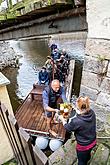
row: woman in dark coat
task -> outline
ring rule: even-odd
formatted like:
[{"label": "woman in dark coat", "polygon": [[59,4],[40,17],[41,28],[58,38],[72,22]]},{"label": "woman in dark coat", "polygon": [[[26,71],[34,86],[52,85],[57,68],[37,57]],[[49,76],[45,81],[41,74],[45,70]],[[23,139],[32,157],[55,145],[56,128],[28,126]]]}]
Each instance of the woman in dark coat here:
[{"label": "woman in dark coat", "polygon": [[89,98],[88,97],[84,97],[80,96],[77,100],[76,106],[77,104],[76,114],[73,118],[72,117],[68,123],[67,122],[61,115],[60,118],[60,119],[63,123],[65,129],[69,132],[73,131],[76,138],[77,143],[76,148],[78,160],[78,165],[87,165],[87,162],[90,160],[91,156],[91,151],[96,144],[96,117],[94,111],[91,109],[90,108]]}]

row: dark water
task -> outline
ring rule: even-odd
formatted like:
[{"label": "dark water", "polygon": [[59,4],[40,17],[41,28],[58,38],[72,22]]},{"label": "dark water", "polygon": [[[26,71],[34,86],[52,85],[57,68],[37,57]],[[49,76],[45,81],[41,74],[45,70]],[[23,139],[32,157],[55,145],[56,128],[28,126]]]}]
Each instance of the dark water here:
[{"label": "dark water", "polygon": [[[16,110],[24,98],[25,98],[32,88],[33,83],[38,80],[38,73],[39,69],[43,66],[46,60],[46,56],[49,55],[50,55],[50,50],[48,44],[48,40],[44,39],[40,40],[36,40],[16,41],[11,41],[10,43],[11,45],[15,50],[17,52],[21,55],[24,56],[20,58],[20,67],[18,68],[7,68],[2,71],[3,74],[10,80],[11,84],[7,86],[13,109],[15,112]],[[73,90],[74,91],[72,91],[74,95],[78,96],[80,87],[80,85],[82,70],[84,54],[84,45],[85,41],[84,40],[66,41],[61,41],[57,43],[60,49],[65,48],[70,55],[76,60],[74,77]]]},{"label": "dark water", "polygon": [[19,59],[20,67],[18,68],[7,68],[2,71],[3,74],[9,79],[11,83],[7,86],[9,94],[14,111],[16,111],[17,107],[19,106],[21,102],[27,95],[32,88],[33,83],[38,80],[38,71],[44,64],[46,60],[46,56],[50,54],[47,40],[28,40],[24,41],[11,41],[11,45],[15,50],[17,52],[21,55],[24,56]]}]

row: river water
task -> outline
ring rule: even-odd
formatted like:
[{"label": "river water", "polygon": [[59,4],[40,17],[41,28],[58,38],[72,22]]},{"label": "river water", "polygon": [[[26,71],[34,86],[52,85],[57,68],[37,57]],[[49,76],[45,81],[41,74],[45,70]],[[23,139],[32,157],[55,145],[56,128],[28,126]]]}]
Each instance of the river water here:
[{"label": "river water", "polygon": [[[49,40],[47,39],[30,39],[32,40],[18,41],[10,41],[10,45],[14,48],[14,50],[22,56],[19,61],[20,65],[20,67],[18,68],[10,68],[8,67],[1,72],[9,79],[11,83],[7,86],[9,94],[13,109],[15,111],[28,94],[32,88],[33,83],[38,80],[38,72],[40,69],[44,64],[46,60],[46,56],[50,55],[49,42]],[[74,77],[73,90],[74,91],[72,91],[74,95],[78,96],[80,88],[80,85],[82,70],[84,55],[84,48],[85,40],[81,40],[77,39],[79,40],[69,41],[56,41],[60,49],[65,48],[70,55],[76,60]]]}]

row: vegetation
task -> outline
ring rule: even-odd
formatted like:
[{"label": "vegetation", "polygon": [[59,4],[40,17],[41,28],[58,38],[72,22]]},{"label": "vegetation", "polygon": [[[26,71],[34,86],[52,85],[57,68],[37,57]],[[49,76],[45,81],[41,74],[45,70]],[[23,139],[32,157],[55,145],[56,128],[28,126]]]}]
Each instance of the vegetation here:
[{"label": "vegetation", "polygon": [[17,165],[17,163],[16,159],[13,159],[3,164],[4,165]]}]

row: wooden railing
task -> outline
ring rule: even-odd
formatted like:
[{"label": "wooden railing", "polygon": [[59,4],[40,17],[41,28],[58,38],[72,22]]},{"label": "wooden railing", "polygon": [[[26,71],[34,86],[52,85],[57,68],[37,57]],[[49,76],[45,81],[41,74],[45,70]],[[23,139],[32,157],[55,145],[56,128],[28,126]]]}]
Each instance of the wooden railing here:
[{"label": "wooden railing", "polygon": [[8,112],[8,111],[4,105],[0,103],[0,117],[4,128],[6,132],[7,136],[9,140],[15,157],[17,161],[20,165],[47,165],[48,163],[48,159],[44,153],[36,146],[33,146],[31,142],[31,138],[27,132],[25,132],[23,128],[19,127],[17,121],[14,116],[10,115]]}]

